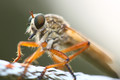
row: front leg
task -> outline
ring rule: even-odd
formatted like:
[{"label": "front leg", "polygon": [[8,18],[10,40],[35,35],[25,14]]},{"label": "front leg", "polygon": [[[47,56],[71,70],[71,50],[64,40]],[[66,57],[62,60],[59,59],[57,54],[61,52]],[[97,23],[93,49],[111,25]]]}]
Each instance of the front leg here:
[{"label": "front leg", "polygon": [[[44,42],[40,45],[42,46],[39,46],[37,50],[29,57],[24,61],[25,67],[23,74],[22,73],[21,77],[18,78],[18,80],[22,80],[27,71],[28,68],[30,64],[44,54],[45,50],[43,50],[41,49],[47,46],[47,44],[48,43]],[[33,46],[34,45],[30,45],[30,43],[29,46]],[[24,44],[24,45],[28,45],[28,44]],[[23,43],[24,43],[24,42],[23,41]],[[32,44],[32,43],[31,42],[31,44]]]},{"label": "front leg", "polygon": [[37,43],[33,42],[22,41],[18,43],[17,52],[17,56],[14,60],[13,62],[17,62],[21,57],[21,53],[22,55],[21,50],[21,46],[32,47],[39,47],[39,45]]}]

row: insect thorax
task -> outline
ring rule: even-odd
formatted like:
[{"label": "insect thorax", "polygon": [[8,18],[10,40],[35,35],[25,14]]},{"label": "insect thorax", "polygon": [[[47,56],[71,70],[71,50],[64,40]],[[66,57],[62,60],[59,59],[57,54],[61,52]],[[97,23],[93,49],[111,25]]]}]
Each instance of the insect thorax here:
[{"label": "insect thorax", "polygon": [[47,43],[47,48],[46,46],[47,49],[54,48],[56,49],[60,46],[58,45],[64,44],[65,41],[68,36],[67,36],[65,32],[66,31],[66,27],[65,29],[66,25],[69,25],[65,22],[67,21],[63,21],[65,20],[61,17],[56,15],[50,14],[49,14],[45,15],[45,17],[46,21],[44,26],[45,28],[42,32],[37,34],[36,37],[37,35],[36,40],[36,42],[40,44],[41,44],[41,43],[46,41]]}]

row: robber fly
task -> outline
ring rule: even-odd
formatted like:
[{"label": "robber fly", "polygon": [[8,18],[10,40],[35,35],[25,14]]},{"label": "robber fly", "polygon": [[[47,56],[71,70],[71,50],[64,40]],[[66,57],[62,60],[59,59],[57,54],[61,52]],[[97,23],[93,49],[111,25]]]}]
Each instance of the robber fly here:
[{"label": "robber fly", "polygon": [[[76,80],[76,77],[72,71],[68,63],[81,53],[86,50],[86,52],[91,53],[93,53],[89,55],[97,55],[102,58],[103,61],[111,61],[111,58],[104,53],[106,52],[104,52],[92,42],[88,39],[84,37],[84,36],[73,29],[70,26],[62,17],[54,14],[45,14],[45,15],[41,13],[35,14],[32,13],[34,12],[30,12],[31,16],[29,18],[29,27],[28,27],[26,32],[30,34],[29,40],[32,39],[34,39],[34,42],[23,41],[19,42],[17,49],[18,49],[18,57],[12,62],[16,62],[20,59],[21,55],[21,46],[32,47],[37,47],[37,50],[29,57],[25,60],[26,68],[25,66],[24,74],[25,74],[29,65],[35,60],[45,53],[49,53],[47,54],[52,58],[55,63],[47,66],[45,68],[39,77],[39,79],[42,79],[47,69],[54,67],[59,68],[60,70],[60,68],[65,66],[71,74],[73,76],[74,80]],[[68,56],[65,54],[68,52],[73,51],[77,49],[78,51]],[[74,44],[73,45],[69,47],[64,49],[62,48],[60,48],[70,43]],[[90,48],[87,50],[85,49]]]}]

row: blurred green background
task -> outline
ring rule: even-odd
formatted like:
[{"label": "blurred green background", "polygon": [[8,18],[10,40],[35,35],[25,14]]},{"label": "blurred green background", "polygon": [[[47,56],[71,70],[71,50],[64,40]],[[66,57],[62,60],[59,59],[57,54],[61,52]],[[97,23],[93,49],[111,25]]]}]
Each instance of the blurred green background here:
[{"label": "blurred green background", "polygon": [[[99,1],[100,0],[90,0],[92,1],[84,0],[85,1],[79,0],[32,0],[1,0],[0,3],[0,59],[8,60],[9,61],[13,61],[13,59],[11,59],[16,57],[17,45],[19,41],[27,41],[28,35],[25,34],[26,29],[27,27],[28,17],[30,16],[29,11],[33,11],[35,13],[45,13],[43,14],[52,13],[57,14],[63,16],[71,25],[74,29],[76,29],[81,32],[88,37],[109,51],[113,53],[116,53],[113,57],[116,58],[115,63],[120,63],[118,60],[118,58],[120,55],[117,54],[118,49],[115,49],[118,47],[120,47],[120,41],[119,43],[120,38],[118,35],[120,34],[118,31],[120,24],[119,25],[120,16],[114,16],[114,15],[118,15],[119,12],[120,14],[120,10],[116,9],[117,8],[115,7],[120,8],[117,1],[113,3],[111,0],[107,1],[109,2],[103,0]],[[78,61],[78,58],[71,63],[74,71],[80,71],[89,74],[109,75],[107,74],[95,67],[87,61],[84,61],[84,59],[82,59]],[[52,63],[49,58],[48,59],[45,53],[38,61],[39,61],[39,65],[43,65],[44,66]],[[24,56],[20,62],[21,62],[33,52],[34,52],[34,49],[26,48],[25,47],[21,49],[24,54]],[[114,13],[110,13],[108,12],[113,12],[114,8],[115,9]],[[80,62],[76,65],[76,61]],[[114,20],[116,22],[113,22],[113,18]],[[112,40],[114,41],[109,41]],[[113,46],[116,46],[116,48],[115,47]],[[110,16],[110,20],[109,18]]]}]

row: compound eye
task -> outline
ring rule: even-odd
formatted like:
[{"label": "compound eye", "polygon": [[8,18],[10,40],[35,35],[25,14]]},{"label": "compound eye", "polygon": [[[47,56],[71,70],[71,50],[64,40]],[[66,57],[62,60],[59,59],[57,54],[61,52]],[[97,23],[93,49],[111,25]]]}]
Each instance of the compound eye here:
[{"label": "compound eye", "polygon": [[37,15],[34,20],[36,28],[39,29],[44,25],[45,21],[45,17],[42,15]]}]

